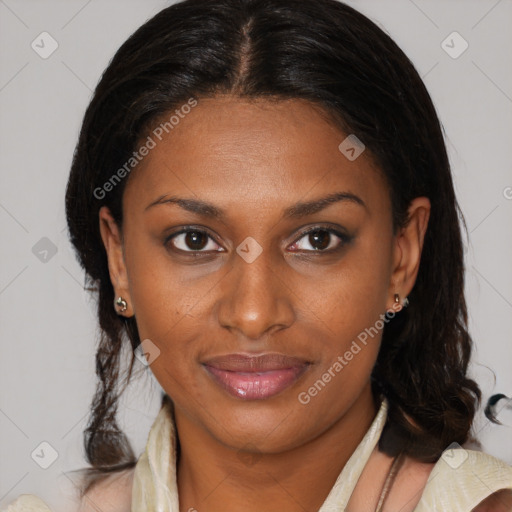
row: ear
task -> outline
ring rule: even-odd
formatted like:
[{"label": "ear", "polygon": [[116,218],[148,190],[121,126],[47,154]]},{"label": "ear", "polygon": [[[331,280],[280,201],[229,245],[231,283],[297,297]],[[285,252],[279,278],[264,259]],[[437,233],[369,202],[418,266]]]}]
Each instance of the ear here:
[{"label": "ear", "polygon": [[108,207],[104,206],[99,209],[99,226],[100,232],[105,249],[107,253],[110,278],[116,298],[121,297],[127,302],[127,311],[121,312],[116,308],[117,313],[130,318],[134,313],[131,298],[129,292],[128,279],[124,257],[122,237],[119,228]]},{"label": "ear", "polygon": [[393,268],[390,286],[388,302],[388,309],[400,310],[402,306],[397,306],[394,299],[395,294],[399,294],[402,302],[411,291],[415,283],[419,269],[421,256],[426,232],[430,215],[431,206],[429,198],[423,197],[417,197],[410,204],[408,211],[408,222],[395,236],[393,254]]}]

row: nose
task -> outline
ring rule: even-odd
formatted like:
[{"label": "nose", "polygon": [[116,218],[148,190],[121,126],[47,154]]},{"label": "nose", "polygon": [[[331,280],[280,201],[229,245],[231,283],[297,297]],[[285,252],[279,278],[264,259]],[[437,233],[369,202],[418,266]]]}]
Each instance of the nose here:
[{"label": "nose", "polygon": [[291,326],[296,318],[293,305],[293,293],[287,285],[282,274],[276,264],[272,265],[270,250],[264,250],[254,261],[249,263],[237,254],[234,255],[233,267],[223,280],[221,287],[221,295],[217,304],[217,314],[219,324],[240,337],[255,341],[259,340],[272,332]]}]

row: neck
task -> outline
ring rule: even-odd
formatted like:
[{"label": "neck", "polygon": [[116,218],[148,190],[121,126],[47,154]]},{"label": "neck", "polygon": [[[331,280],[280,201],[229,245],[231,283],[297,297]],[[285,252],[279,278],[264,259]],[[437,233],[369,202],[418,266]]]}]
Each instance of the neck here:
[{"label": "neck", "polygon": [[339,474],[369,428],[377,412],[369,383],[359,397],[333,425],[312,440],[295,448],[282,453],[243,452],[221,443],[206,430],[176,408],[175,413],[176,427],[180,444],[180,454],[177,470],[178,491],[181,512],[191,511],[226,512],[242,510],[246,512],[274,512],[285,510],[290,512],[319,509],[329,493]]}]

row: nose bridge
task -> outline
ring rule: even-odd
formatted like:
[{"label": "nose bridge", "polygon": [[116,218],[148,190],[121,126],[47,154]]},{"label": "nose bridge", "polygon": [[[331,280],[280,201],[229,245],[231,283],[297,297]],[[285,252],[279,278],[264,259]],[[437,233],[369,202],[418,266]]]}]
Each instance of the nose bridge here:
[{"label": "nose bridge", "polygon": [[237,249],[237,253],[233,255],[234,259],[232,269],[226,277],[229,281],[220,300],[218,315],[221,326],[233,330],[238,330],[244,337],[256,340],[260,338],[268,331],[273,328],[290,326],[294,318],[293,306],[289,293],[278,275],[279,270],[269,248],[264,249],[250,240],[245,240]]}]

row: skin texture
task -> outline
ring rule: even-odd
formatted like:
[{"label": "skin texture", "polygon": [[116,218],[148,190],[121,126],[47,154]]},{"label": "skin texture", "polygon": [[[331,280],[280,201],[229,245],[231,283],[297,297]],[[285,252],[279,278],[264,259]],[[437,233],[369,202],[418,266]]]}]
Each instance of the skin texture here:
[{"label": "skin texture", "polygon": [[[360,333],[373,325],[393,305],[395,292],[405,298],[414,286],[430,210],[428,198],[416,198],[410,205],[408,226],[393,233],[390,198],[386,183],[366,151],[350,162],[337,148],[347,135],[326,121],[312,105],[298,99],[272,103],[267,100],[248,101],[226,96],[202,100],[145,158],[128,179],[123,198],[124,225],[119,229],[105,206],[100,211],[100,230],[108,254],[110,275],[116,293],[129,303],[125,316],[136,315],[141,340],[150,339],[160,352],[150,369],[174,402],[181,455],[178,466],[180,509],[215,512],[246,511],[316,511],[324,501],[341,470],[377,414],[370,387],[370,375],[379,350],[380,332],[307,404],[299,403],[298,394],[308,390],[349,348]],[[217,355],[275,352],[310,360],[308,370],[290,387],[269,399],[246,401],[228,394],[213,381],[200,362]],[[349,192],[361,198],[365,206],[347,200],[330,204],[321,211],[299,218],[282,217],[283,210],[297,203],[318,199],[335,192]],[[149,206],[165,194],[207,201],[226,212],[222,219],[190,212],[171,202]],[[184,234],[168,241],[169,236],[187,225],[207,231],[200,257],[191,255]],[[263,252],[250,264],[235,251],[248,236],[256,240]],[[318,226],[329,248],[342,247],[323,255],[304,231]],[[384,461],[374,469],[384,479],[389,466]],[[349,236],[347,242],[326,231],[334,228]]]}]

